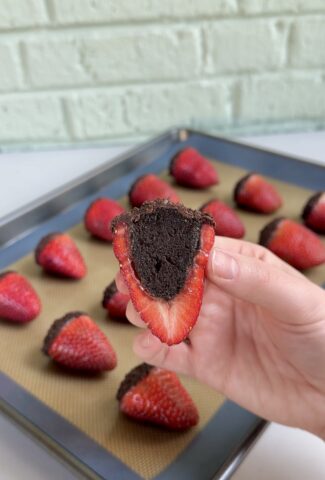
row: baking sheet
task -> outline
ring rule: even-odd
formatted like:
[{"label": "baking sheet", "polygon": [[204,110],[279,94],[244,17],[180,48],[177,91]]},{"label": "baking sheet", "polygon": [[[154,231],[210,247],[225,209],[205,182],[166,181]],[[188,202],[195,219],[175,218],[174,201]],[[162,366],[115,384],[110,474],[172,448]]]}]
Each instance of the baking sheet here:
[{"label": "baking sheet", "polygon": [[[132,354],[131,345],[136,329],[129,325],[120,325],[108,320],[100,304],[104,288],[113,279],[118,267],[110,246],[90,238],[81,224],[70,230],[86,260],[89,270],[87,277],[79,282],[52,278],[41,273],[31,254],[10,267],[24,274],[30,279],[43,300],[43,311],[40,317],[26,327],[17,327],[1,322],[0,327],[0,364],[3,372],[65,418],[128,466],[142,478],[151,479],[171,465],[186,449],[215,415],[224,400],[222,396],[195,381],[186,378],[182,379],[199,408],[201,420],[197,428],[185,433],[173,433],[146,426],[139,426],[119,415],[115,394],[121,380],[127,371],[139,362]],[[53,365],[41,354],[40,349],[45,334],[52,321],[70,310],[83,310],[88,312],[108,336],[118,353],[119,365],[114,371],[100,377],[92,378],[68,374]],[[220,185],[203,192],[176,187],[184,204],[195,209],[214,196],[231,203],[232,186],[246,171],[242,169],[216,162],[221,181]],[[295,218],[312,191],[273,180],[286,200],[284,206],[276,215],[285,215]],[[274,217],[239,211],[247,230],[246,240],[257,241],[259,229]],[[325,265],[311,270],[307,275],[314,281],[320,284],[325,280]],[[170,179],[165,172],[162,177]]]}]

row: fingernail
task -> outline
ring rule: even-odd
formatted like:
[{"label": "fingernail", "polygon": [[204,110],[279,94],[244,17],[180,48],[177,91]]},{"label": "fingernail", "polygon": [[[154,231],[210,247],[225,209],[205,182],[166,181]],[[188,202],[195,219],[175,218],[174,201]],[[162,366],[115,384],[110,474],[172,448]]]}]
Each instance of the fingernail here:
[{"label": "fingernail", "polygon": [[211,260],[211,265],[213,274],[223,279],[230,280],[234,279],[238,272],[239,268],[237,262],[234,258],[218,249],[214,249]]}]

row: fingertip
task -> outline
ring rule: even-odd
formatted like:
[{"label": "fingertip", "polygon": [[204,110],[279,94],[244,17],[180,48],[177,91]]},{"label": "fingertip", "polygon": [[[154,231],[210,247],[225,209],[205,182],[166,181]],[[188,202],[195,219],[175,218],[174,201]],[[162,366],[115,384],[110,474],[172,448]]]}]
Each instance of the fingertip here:
[{"label": "fingertip", "polygon": [[152,361],[155,357],[159,356],[160,351],[162,351],[165,347],[165,345],[161,343],[159,339],[152,334],[149,330],[145,330],[145,331],[136,336],[133,343],[133,350],[136,355],[141,358],[145,360],[150,360]]},{"label": "fingertip", "polygon": [[127,307],[126,311],[126,315],[129,321],[134,325],[141,328],[146,328],[146,325],[140,317],[138,313],[135,309],[131,301],[129,301]]},{"label": "fingertip", "polygon": [[116,274],[115,280],[117,288],[121,293],[125,294],[129,294],[129,291],[127,286],[120,271]]}]

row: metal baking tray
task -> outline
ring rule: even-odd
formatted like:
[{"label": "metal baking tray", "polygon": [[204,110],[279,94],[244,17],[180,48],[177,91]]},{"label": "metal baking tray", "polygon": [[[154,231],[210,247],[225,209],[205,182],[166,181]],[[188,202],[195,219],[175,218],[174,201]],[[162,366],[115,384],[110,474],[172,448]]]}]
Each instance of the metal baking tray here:
[{"label": "metal baking tray", "polygon": [[[319,190],[324,188],[324,167],[312,164],[278,153],[256,148],[227,139],[192,130],[180,128],[171,130],[148,142],[119,156],[114,160],[71,182],[0,220],[0,269],[4,268],[33,250],[39,238],[54,230],[65,230],[81,222],[86,205],[100,194],[118,198],[126,194],[132,182],[140,175],[149,171],[158,173],[165,169],[174,153],[185,146],[193,146],[210,158],[249,170],[256,170],[271,177],[310,189]],[[33,434],[44,444],[88,478],[113,479],[140,479],[140,477],[107,451],[0,371],[0,408]],[[251,446],[268,423],[227,400],[207,425],[172,464],[155,478],[159,480],[170,479],[197,479],[204,480],[229,478],[240,463]]]}]

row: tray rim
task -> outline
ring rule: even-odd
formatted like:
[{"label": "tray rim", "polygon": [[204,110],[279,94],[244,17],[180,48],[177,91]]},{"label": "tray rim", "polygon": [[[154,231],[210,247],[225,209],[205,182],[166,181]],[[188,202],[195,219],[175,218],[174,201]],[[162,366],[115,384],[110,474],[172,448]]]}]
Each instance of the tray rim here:
[{"label": "tray rim", "polygon": [[[2,236],[9,225],[13,224],[17,228],[21,221],[37,209],[45,207],[53,209],[53,215],[57,214],[64,209],[55,207],[55,203],[59,197],[67,195],[73,190],[80,188],[84,183],[96,179],[99,175],[123,164],[131,157],[141,156],[142,153],[153,147],[156,148],[159,143],[163,145],[168,142],[179,141],[185,140],[194,135],[196,135],[225,142],[229,144],[251,149],[262,152],[284,157],[288,160],[297,164],[304,164],[310,167],[325,168],[322,164],[312,159],[295,155],[288,155],[275,149],[265,148],[246,142],[235,140],[230,137],[221,135],[215,135],[196,129],[181,127],[175,127],[165,131],[159,135],[152,138],[145,142],[135,146],[116,156],[97,167],[71,180],[30,202],[24,206],[19,208],[0,218],[0,248],[4,246],[9,245],[18,238],[27,234],[29,230],[16,232],[11,236],[3,241]],[[73,203],[77,202],[83,197],[76,197]],[[141,162],[142,165],[148,162]]]},{"label": "tray rim", "polygon": [[[310,169],[314,166],[324,168],[316,163],[307,161],[299,157],[290,156],[276,151],[259,147],[221,136],[217,136],[197,130],[178,127],[174,129],[169,130],[145,143],[130,149],[111,160],[79,177],[50,192],[46,195],[39,198],[22,208],[18,209],[0,220],[0,231],[13,221],[20,221],[23,217],[34,209],[49,204],[59,196],[64,195],[74,188],[77,188],[94,177],[117,167],[127,160],[130,156],[135,157],[140,156],[149,148],[154,148],[158,145],[164,146],[168,144],[170,146],[174,143],[178,143],[194,135],[221,141],[234,145],[257,151],[270,153],[278,156],[283,157],[292,162],[305,163]],[[253,444],[268,423],[261,419],[259,421],[259,428],[255,429],[241,445],[238,451],[236,450],[222,469],[218,471],[218,477],[213,477],[225,479],[229,477],[235,470],[241,462],[252,444]],[[14,236],[11,241],[0,246],[0,252],[13,242],[18,241],[22,236],[30,234],[30,229],[19,235]],[[138,162],[138,165],[144,165],[150,163],[150,159],[148,162]],[[62,209],[53,213],[53,216],[63,211]],[[72,208],[78,202],[78,198],[72,206]],[[3,402],[2,409],[7,410],[4,406]],[[0,409],[1,407],[1,397],[0,399]],[[60,417],[67,421],[65,417]],[[84,469],[80,470],[84,473]]]}]

